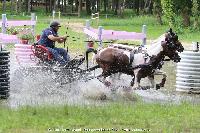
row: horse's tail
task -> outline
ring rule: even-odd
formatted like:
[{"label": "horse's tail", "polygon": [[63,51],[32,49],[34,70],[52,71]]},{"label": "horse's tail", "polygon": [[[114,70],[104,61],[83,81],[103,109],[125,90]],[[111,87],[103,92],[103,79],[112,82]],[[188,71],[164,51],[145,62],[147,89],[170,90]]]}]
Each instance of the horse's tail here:
[{"label": "horse's tail", "polygon": [[92,48],[88,48],[90,49],[87,49],[86,54],[86,58],[87,68],[88,70],[88,54],[92,52],[96,54],[97,54],[97,50],[96,50]]}]

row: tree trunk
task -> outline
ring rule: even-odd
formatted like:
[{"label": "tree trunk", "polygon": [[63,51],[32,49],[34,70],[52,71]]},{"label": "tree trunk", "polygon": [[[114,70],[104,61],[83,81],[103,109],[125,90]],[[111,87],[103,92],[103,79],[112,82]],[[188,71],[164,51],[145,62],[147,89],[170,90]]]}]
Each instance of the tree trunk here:
[{"label": "tree trunk", "polygon": [[22,9],[22,0],[18,0],[17,5],[17,12],[20,13],[21,13]]},{"label": "tree trunk", "polygon": [[108,4],[107,0],[104,0],[104,12],[106,13],[107,12],[107,8]]},{"label": "tree trunk", "polygon": [[49,9],[49,10],[52,15],[53,7],[53,3],[52,5],[53,1],[54,0],[50,0]]},{"label": "tree trunk", "polygon": [[56,10],[56,0],[53,0],[53,6],[52,4],[53,10],[57,11]]},{"label": "tree trunk", "polygon": [[88,15],[91,15],[91,8],[90,10],[91,5],[90,0],[86,0],[86,10]]},{"label": "tree trunk", "polygon": [[96,13],[97,9],[96,11],[96,5],[95,7],[96,3],[96,0],[90,0],[91,4],[91,7],[90,5],[92,12],[92,13]]},{"label": "tree trunk", "polygon": [[79,4],[80,12],[81,12],[83,7],[81,6],[83,6],[82,2],[84,1],[80,0],[79,0]]},{"label": "tree trunk", "polygon": [[51,2],[47,3],[47,0],[45,0],[46,5],[45,3],[45,5],[46,9],[45,7],[46,11],[46,16],[48,13],[48,6],[50,3]]},{"label": "tree trunk", "polygon": [[63,12],[63,8],[64,2],[65,1],[61,0],[60,11]]},{"label": "tree trunk", "polygon": [[72,0],[71,7],[72,5],[71,12],[75,11],[74,10],[74,7],[73,6],[74,0]]},{"label": "tree trunk", "polygon": [[190,20],[189,11],[188,7],[184,7],[182,11],[181,15],[183,19],[183,25],[186,27],[190,26]]},{"label": "tree trunk", "polygon": [[11,6],[10,11],[11,9],[11,13],[12,15],[14,10],[13,5],[13,0],[11,0]]},{"label": "tree trunk", "polygon": [[100,12],[100,0],[97,0],[97,12]]},{"label": "tree trunk", "polygon": [[111,8],[113,12],[115,9],[115,4],[116,6],[115,1],[117,0],[112,0],[112,8]]},{"label": "tree trunk", "polygon": [[75,11],[76,11],[80,10],[79,9],[78,10],[79,4],[78,0],[75,0]]},{"label": "tree trunk", "polygon": [[195,17],[194,22],[194,28],[199,28],[199,21],[198,17]]},{"label": "tree trunk", "polygon": [[33,7],[32,3],[33,5],[33,0],[31,0],[31,8],[30,6],[31,10],[31,13],[33,11]]},{"label": "tree trunk", "polygon": [[66,4],[66,0],[64,0],[64,12],[66,12],[67,6]]},{"label": "tree trunk", "polygon": [[27,13],[30,13],[31,9],[30,2],[31,4],[31,0],[26,1],[28,2],[27,5]]},{"label": "tree trunk", "polygon": [[136,0],[135,3],[136,16],[137,15],[139,15],[139,0]]},{"label": "tree trunk", "polygon": [[3,0],[3,13],[7,12],[6,11],[6,0]]},{"label": "tree trunk", "polygon": [[152,0],[146,0],[145,3],[144,7],[145,11],[146,14],[150,14],[150,12],[152,8]]},{"label": "tree trunk", "polygon": [[161,15],[162,17],[162,12],[161,3],[160,3],[157,1],[158,2],[154,2],[153,5],[153,13],[156,17],[157,20],[160,25],[162,25],[163,24],[162,19]]},{"label": "tree trunk", "polygon": [[78,17],[82,16],[81,15],[82,5],[82,0],[79,0],[79,2],[78,6],[79,4],[78,9]]},{"label": "tree trunk", "polygon": [[119,0],[115,0],[115,15],[118,15],[119,4]]}]

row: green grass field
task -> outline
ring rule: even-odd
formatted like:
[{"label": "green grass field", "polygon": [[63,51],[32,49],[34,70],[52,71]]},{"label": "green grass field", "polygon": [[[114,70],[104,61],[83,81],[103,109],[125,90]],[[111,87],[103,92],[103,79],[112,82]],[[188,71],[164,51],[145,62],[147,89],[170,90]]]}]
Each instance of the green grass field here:
[{"label": "green grass field", "polygon": [[[100,129],[98,128],[111,129],[113,128],[119,130],[116,132],[126,132],[122,130],[131,129],[132,131],[139,130],[138,132],[149,132],[156,133],[154,132],[170,133],[175,132],[192,133],[196,133],[200,132],[200,106],[189,103],[183,103],[179,105],[167,104],[154,104],[144,103],[139,100],[135,104],[129,101],[125,101],[118,103],[113,103],[103,106],[78,106],[74,105],[52,106],[47,105],[41,106],[33,106],[35,107],[28,106],[20,107],[17,109],[13,109],[0,105],[0,133],[43,133],[48,132],[48,128],[52,132],[72,132],[73,129],[80,129],[85,133],[84,128],[91,129]],[[147,39],[151,40],[155,39],[165,32],[169,28],[167,25],[159,26],[153,17],[137,17],[126,19],[110,18],[112,19],[100,19],[99,25],[103,26],[106,29],[122,30],[140,32],[143,24],[147,25]],[[60,35],[64,35],[67,32],[70,36],[67,43],[71,53],[84,53],[84,40],[86,39],[84,34],[80,32],[74,32],[70,26],[67,31],[67,24],[80,23],[84,26],[86,18],[79,18],[81,19],[65,17],[61,21],[64,26],[60,30]],[[179,35],[180,41],[190,43],[193,41],[200,41],[200,32],[192,32],[188,29],[184,29],[183,33]],[[49,17],[38,16],[38,21],[36,27],[36,34],[40,34],[43,29],[48,27],[50,21]],[[172,75],[167,81],[167,86],[171,85],[172,87],[175,82],[174,69],[176,68],[172,65],[164,69],[168,71],[167,74]],[[91,22],[92,26],[97,27],[96,22]],[[77,41],[73,41],[73,37],[75,37]],[[63,44],[59,44],[59,47],[63,47]],[[115,131],[107,131],[111,133]],[[22,17],[15,17],[18,19]]]},{"label": "green grass field", "polygon": [[133,130],[142,130],[142,132],[160,132],[164,133],[179,132],[185,132],[196,133],[200,131],[200,127],[199,122],[200,122],[199,115],[200,110],[199,106],[185,103],[178,105],[163,104],[165,105],[157,104],[153,104],[135,103],[137,104],[123,102],[125,103],[120,103],[103,106],[67,106],[69,105],[61,106],[48,106],[32,107],[28,106],[22,107],[16,110],[4,108],[0,110],[0,132],[13,133],[43,133],[49,130],[56,132],[56,130],[60,130],[60,132],[72,132],[73,129],[80,129],[84,132],[88,132],[83,129],[111,129],[113,128],[118,130],[118,132],[126,132],[122,130],[128,129]]}]

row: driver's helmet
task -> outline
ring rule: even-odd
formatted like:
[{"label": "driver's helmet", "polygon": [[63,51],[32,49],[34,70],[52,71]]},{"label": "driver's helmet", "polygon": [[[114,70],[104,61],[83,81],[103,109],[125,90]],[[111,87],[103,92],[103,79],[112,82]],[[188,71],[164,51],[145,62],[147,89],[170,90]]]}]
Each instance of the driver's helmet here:
[{"label": "driver's helmet", "polygon": [[57,21],[53,21],[52,23],[51,21],[50,27],[54,28],[55,27],[61,27],[60,23]]}]

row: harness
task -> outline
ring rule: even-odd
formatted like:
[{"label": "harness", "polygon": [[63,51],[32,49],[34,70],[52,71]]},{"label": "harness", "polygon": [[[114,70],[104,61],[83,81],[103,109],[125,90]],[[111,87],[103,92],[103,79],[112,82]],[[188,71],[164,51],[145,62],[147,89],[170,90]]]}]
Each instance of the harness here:
[{"label": "harness", "polygon": [[146,62],[149,56],[150,59],[152,57],[148,55],[150,54],[146,53],[144,55],[144,63],[146,63]]},{"label": "harness", "polygon": [[134,56],[135,52],[131,51],[130,54],[130,67],[132,65],[134,58]]}]

